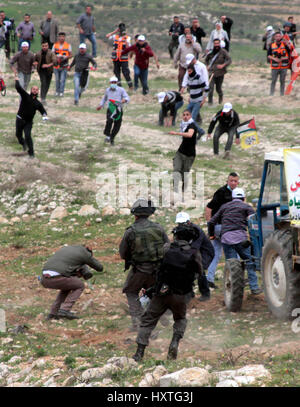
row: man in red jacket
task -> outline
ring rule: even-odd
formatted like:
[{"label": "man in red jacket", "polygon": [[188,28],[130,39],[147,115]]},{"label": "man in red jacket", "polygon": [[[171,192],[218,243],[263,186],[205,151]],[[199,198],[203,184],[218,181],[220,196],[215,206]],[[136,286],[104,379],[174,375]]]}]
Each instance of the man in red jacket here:
[{"label": "man in red jacket", "polygon": [[124,55],[132,51],[134,52],[136,56],[134,66],[134,90],[138,90],[138,80],[140,79],[143,89],[143,96],[149,93],[148,83],[147,82],[148,78],[148,74],[149,58],[154,56],[153,52],[151,48],[146,41],[145,36],[139,34],[136,44],[133,45],[124,49],[121,55]]}]

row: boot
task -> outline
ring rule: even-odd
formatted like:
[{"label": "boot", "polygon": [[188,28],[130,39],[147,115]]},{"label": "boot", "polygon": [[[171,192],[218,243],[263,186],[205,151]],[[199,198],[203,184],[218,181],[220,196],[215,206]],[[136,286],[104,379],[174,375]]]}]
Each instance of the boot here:
[{"label": "boot", "polygon": [[169,360],[173,360],[177,359],[177,355],[178,351],[179,342],[181,338],[178,334],[173,334],[172,340],[169,347],[167,358]]},{"label": "boot", "polygon": [[133,359],[137,362],[141,361],[143,358],[146,345],[138,344],[138,347],[135,354],[133,355]]},{"label": "boot", "polygon": [[223,103],[223,96],[224,95],[220,96],[219,97],[218,103],[221,104]]}]

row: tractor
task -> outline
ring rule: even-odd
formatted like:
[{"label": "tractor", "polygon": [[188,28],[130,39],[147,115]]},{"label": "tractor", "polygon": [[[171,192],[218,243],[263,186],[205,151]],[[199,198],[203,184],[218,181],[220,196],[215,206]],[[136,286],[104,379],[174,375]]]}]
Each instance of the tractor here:
[{"label": "tractor", "polygon": [[[283,150],[266,153],[261,181],[259,198],[253,201],[256,206],[256,213],[250,216],[248,220],[248,225],[251,248],[252,260],[255,265],[256,271],[261,271],[265,299],[269,309],[276,318],[283,319],[290,319],[300,314],[300,224],[294,224],[291,220],[285,173]],[[246,263],[240,259],[228,259],[225,264],[224,273],[224,298],[226,307],[229,311],[236,312],[241,310],[245,283],[244,275]],[[297,164],[297,172],[300,178],[300,165]],[[300,189],[300,181],[298,184]]]}]

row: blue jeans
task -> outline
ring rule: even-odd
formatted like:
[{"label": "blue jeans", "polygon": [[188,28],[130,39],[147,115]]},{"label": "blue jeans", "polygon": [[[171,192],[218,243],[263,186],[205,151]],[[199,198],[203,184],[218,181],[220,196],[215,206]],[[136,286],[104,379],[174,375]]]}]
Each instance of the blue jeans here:
[{"label": "blue jeans", "polygon": [[59,69],[54,69],[55,76],[56,82],[56,93],[64,93],[65,85],[67,74],[67,69],[57,68]]},{"label": "blue jeans", "polygon": [[18,51],[22,51],[22,47],[21,46],[22,42],[26,42],[29,44],[29,48],[30,50],[31,42],[30,40],[25,40],[21,38],[19,38],[18,47]]},{"label": "blue jeans", "polygon": [[91,42],[92,46],[92,56],[94,59],[97,55],[97,47],[95,35],[93,33],[91,34],[86,35],[84,34],[80,34],[80,43],[85,43],[86,38],[87,39]]},{"label": "blue jeans", "polygon": [[194,121],[198,131],[199,135],[203,135],[205,133],[203,129],[197,124],[196,120],[201,108],[200,106],[201,102],[189,102],[188,107],[187,105],[187,110],[189,110],[191,112],[192,118]]},{"label": "blue jeans", "polygon": [[241,243],[231,245],[223,243],[223,248],[226,260],[232,258],[238,258],[238,254],[243,260],[249,260],[245,263],[248,274],[249,284],[251,290],[255,290],[259,288],[258,285],[257,274],[256,276],[255,266],[252,259],[250,247],[244,248],[246,247],[242,247]]},{"label": "blue jeans", "polygon": [[75,72],[74,75],[74,100],[78,102],[81,95],[84,89],[81,88],[80,84],[81,72]]},{"label": "blue jeans", "polygon": [[217,224],[219,225],[215,225],[215,239],[211,241],[215,251],[215,254],[213,259],[209,267],[208,268],[207,279],[208,281],[213,283],[214,282],[215,274],[220,258],[222,254],[222,244],[220,240],[221,225]]},{"label": "blue jeans", "polygon": [[146,69],[142,69],[137,66],[137,65],[134,65],[134,89],[137,90],[138,88],[138,80],[140,79],[143,89],[143,93],[144,95],[150,92],[149,91],[149,90],[147,82],[148,78],[148,68]]}]

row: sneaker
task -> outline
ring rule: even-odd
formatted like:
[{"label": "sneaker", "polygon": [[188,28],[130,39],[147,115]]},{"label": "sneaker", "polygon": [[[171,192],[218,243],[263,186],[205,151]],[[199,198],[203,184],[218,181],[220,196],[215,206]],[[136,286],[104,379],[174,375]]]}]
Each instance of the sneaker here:
[{"label": "sneaker", "polygon": [[34,159],[35,158],[34,154],[30,154],[29,157],[29,159]]},{"label": "sneaker", "polygon": [[54,314],[51,314],[51,313],[47,315],[46,320],[52,320],[53,319],[58,320],[59,319],[58,315]]},{"label": "sneaker", "polygon": [[113,147],[114,145],[114,140],[112,139],[111,138],[110,143]]},{"label": "sneaker", "polygon": [[76,105],[78,105],[78,101],[76,99],[74,102],[74,105],[78,106]]},{"label": "sneaker", "polygon": [[24,143],[22,147],[23,147],[23,151],[26,152],[27,152],[28,148],[26,141],[24,141]]},{"label": "sneaker", "polygon": [[216,289],[219,287],[215,285],[214,282],[212,282],[208,281],[208,286],[211,288]]},{"label": "sneaker", "polygon": [[65,95],[62,93],[60,93],[59,96],[62,97]]},{"label": "sneaker", "polygon": [[57,91],[55,94],[56,97],[60,95],[59,94]]},{"label": "sneaker", "polygon": [[251,290],[251,294],[254,295],[258,295],[264,292],[263,291],[261,288],[257,288],[259,289]]},{"label": "sneaker", "polygon": [[110,137],[108,136],[106,136],[104,142],[106,143],[110,143],[111,141]]},{"label": "sneaker", "polygon": [[58,317],[63,318],[65,318],[71,320],[75,319],[79,319],[80,318],[73,313],[72,312],[61,309],[58,312]]},{"label": "sneaker", "polygon": [[210,295],[200,295],[202,296],[198,299],[200,302],[204,302],[210,300]]}]

